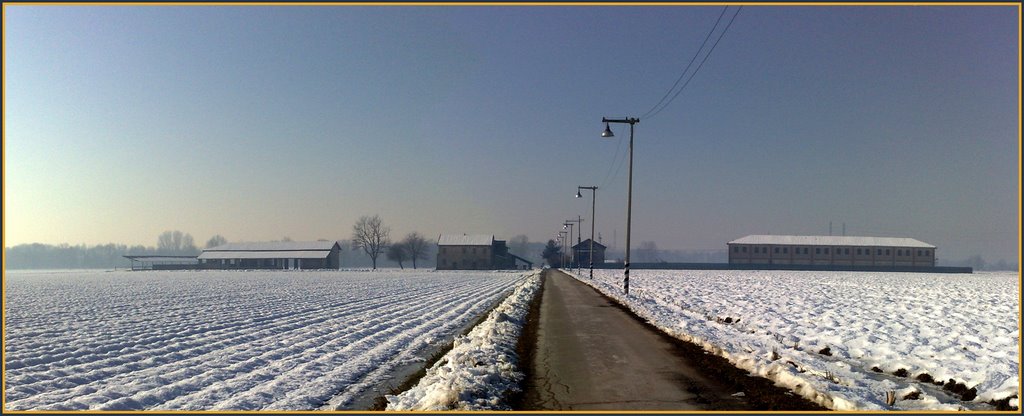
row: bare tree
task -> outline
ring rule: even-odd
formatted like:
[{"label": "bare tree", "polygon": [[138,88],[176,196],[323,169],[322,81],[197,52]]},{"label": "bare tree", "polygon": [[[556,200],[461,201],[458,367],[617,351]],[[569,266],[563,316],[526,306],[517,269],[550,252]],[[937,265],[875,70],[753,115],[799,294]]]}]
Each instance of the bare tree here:
[{"label": "bare tree", "polygon": [[655,242],[653,241],[642,241],[636,251],[637,259],[643,262],[660,262],[659,251]]},{"label": "bare tree", "polygon": [[182,245],[181,247],[182,253],[185,253],[189,255],[196,254],[200,251],[195,244],[192,236],[186,233],[182,238]]},{"label": "bare tree", "polygon": [[361,249],[370,257],[373,264],[373,269],[375,270],[378,256],[383,253],[389,242],[390,228],[383,225],[379,215],[375,215],[372,217],[366,216],[362,216],[353,227],[352,245],[353,249]]},{"label": "bare tree", "polygon": [[412,232],[406,236],[402,243],[407,251],[409,259],[412,261],[413,268],[416,269],[416,260],[419,259],[425,260],[426,258],[429,246],[429,242],[421,235],[417,232]]},{"label": "bare tree", "polygon": [[227,242],[226,238],[218,234],[210,238],[206,243],[205,248],[210,248],[226,244]]},{"label": "bare tree", "polygon": [[508,244],[511,252],[520,256],[525,256],[527,255],[529,240],[526,235],[516,235],[510,239]]},{"label": "bare tree", "polygon": [[182,253],[193,254],[199,251],[196,247],[192,235],[176,231],[164,231],[158,238],[157,250],[164,254],[180,254]]},{"label": "bare tree", "polygon": [[405,269],[404,268],[403,262],[409,258],[408,248],[403,243],[393,244],[388,247],[386,254],[387,259],[398,263],[401,269]]}]

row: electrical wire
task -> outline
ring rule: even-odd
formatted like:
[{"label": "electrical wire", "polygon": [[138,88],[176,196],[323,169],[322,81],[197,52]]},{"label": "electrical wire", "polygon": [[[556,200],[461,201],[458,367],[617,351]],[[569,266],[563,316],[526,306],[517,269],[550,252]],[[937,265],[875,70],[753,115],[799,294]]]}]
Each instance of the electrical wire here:
[{"label": "electrical wire", "polygon": [[704,64],[713,52],[717,45],[727,32],[744,6],[740,6],[730,20],[722,32],[702,60],[698,66],[686,81],[672,97],[669,101],[668,101],[656,111],[647,115],[646,118],[649,119],[655,116],[663,110],[677,98],[703,66]]},{"label": "electrical wire", "polygon": [[[741,5],[730,19],[728,23],[697,67],[683,85],[673,95],[672,93],[683,79],[706,45],[708,41],[719,25],[729,6],[725,6],[719,16],[711,30],[708,33],[703,42],[673,85],[658,102],[649,110],[640,117],[640,119],[648,119],[656,115],[666,108],[677,98],[703,66],[717,45],[731,26],[742,9]],[[620,161],[618,157],[624,141],[620,139],[611,165],[599,187],[606,187],[610,180],[617,178],[622,165],[625,161],[625,155]],[[672,95],[666,103],[665,99]]]},{"label": "electrical wire", "polygon": [[599,188],[604,188],[608,185],[610,178],[613,178],[612,173],[613,168],[614,168],[617,176],[618,169],[614,167],[619,164],[619,155],[623,146],[624,141],[618,136],[616,136],[618,140],[618,144],[616,148],[615,156],[613,158],[612,163],[608,166],[609,168],[605,175],[604,179],[599,186]]},{"label": "electrical wire", "polygon": [[675,82],[659,101],[652,108],[639,117],[644,120],[660,105],[669,97],[689,70],[696,59],[704,48],[707,42],[715,31],[720,23],[729,6],[725,6],[719,16],[714,25],[708,33],[700,46]]}]

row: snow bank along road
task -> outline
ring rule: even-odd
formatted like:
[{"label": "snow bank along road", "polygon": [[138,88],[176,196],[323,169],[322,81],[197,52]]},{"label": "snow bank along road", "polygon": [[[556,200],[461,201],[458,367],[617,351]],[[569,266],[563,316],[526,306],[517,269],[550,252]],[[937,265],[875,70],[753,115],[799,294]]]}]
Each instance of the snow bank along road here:
[{"label": "snow bank along road", "polygon": [[421,360],[417,353],[446,341],[513,291],[530,274],[502,272],[395,271],[361,272],[243,272],[227,271],[181,272],[78,272],[7,273],[5,321],[6,409],[71,410],[237,409],[241,410],[342,408],[372,386],[387,380],[393,368]]},{"label": "snow bank along road", "polygon": [[509,393],[519,390],[519,385],[524,377],[515,349],[529,313],[529,305],[541,286],[540,271],[531,275],[516,288],[515,292],[490,313],[487,319],[475,327],[469,334],[457,338],[452,349],[430,368],[416,386],[398,395],[387,395],[387,410],[418,410],[422,411],[471,410],[512,410],[507,402]]},{"label": "snow bank along road", "polygon": [[626,306],[672,336],[704,346],[706,350],[726,358],[736,366],[781,384],[817,403],[836,410],[992,410],[991,401],[1019,408],[1020,279],[1016,273],[937,274],[905,273],[759,271],[632,270],[629,297],[622,295],[622,270],[596,270],[593,280],[584,271],[575,276]]}]

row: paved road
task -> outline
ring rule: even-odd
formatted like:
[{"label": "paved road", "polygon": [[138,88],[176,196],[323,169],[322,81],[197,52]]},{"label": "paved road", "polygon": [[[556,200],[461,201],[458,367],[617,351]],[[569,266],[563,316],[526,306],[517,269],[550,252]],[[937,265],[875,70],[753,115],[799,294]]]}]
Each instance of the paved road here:
[{"label": "paved road", "polygon": [[547,271],[540,309],[539,325],[530,373],[524,393],[524,410],[696,410],[747,409],[751,408],[744,397],[732,396],[739,391],[702,374],[668,337],[650,329],[593,289],[560,272]]}]

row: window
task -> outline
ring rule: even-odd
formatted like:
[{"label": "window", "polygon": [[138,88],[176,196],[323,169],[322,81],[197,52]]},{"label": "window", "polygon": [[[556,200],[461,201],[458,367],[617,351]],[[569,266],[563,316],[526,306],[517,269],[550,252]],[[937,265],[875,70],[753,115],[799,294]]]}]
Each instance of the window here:
[{"label": "window", "polygon": [[803,249],[803,254],[808,254],[809,252],[809,248],[805,247]]},{"label": "window", "polygon": [[783,254],[788,254],[788,247],[784,247],[782,248]]},{"label": "window", "polygon": [[830,254],[829,252],[829,248],[825,248],[824,250],[824,254]]},{"label": "window", "polygon": [[888,256],[892,255],[891,254],[891,249],[886,249],[885,251],[885,255]]},{"label": "window", "polygon": [[745,246],[743,247],[742,248],[742,252],[745,253],[747,252],[747,247]]},{"label": "window", "polygon": [[845,254],[848,255],[850,255],[850,249],[848,248],[845,249]]},{"label": "window", "polygon": [[897,249],[897,256],[902,256],[902,251],[901,249]]},{"label": "window", "polygon": [[780,248],[778,247],[774,247],[774,252],[775,254],[779,254],[780,252]]},{"label": "window", "polygon": [[918,256],[922,256],[921,250],[918,250],[917,253]]},{"label": "window", "polygon": [[876,255],[882,255],[882,249],[877,249],[876,251]]},{"label": "window", "polygon": [[821,253],[821,249],[819,248],[815,248],[815,253],[816,255],[820,255]]},{"label": "window", "polygon": [[856,253],[857,255],[861,255],[862,253],[862,249],[858,248],[857,250],[856,248]]},{"label": "window", "polygon": [[739,247],[735,247],[734,245],[733,250],[733,252],[736,253],[740,252],[739,251]]}]

